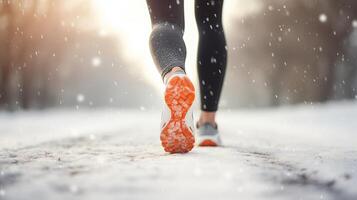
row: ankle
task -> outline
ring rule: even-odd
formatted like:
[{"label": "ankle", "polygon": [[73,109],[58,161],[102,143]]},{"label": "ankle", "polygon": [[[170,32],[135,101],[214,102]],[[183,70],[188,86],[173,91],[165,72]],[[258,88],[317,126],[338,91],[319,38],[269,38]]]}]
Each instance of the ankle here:
[{"label": "ankle", "polygon": [[215,127],[217,127],[217,124],[215,119],[216,113],[214,112],[210,112],[202,111],[202,112],[199,119],[197,123],[198,126],[200,126],[204,124],[208,123]]},{"label": "ankle", "polygon": [[180,67],[176,66],[178,67],[174,67],[170,70],[169,74],[171,72],[184,72],[184,70]]},{"label": "ankle", "polygon": [[166,74],[164,77],[164,79],[169,79],[173,74],[178,73],[185,73],[185,71],[180,67],[174,67],[167,73]]}]

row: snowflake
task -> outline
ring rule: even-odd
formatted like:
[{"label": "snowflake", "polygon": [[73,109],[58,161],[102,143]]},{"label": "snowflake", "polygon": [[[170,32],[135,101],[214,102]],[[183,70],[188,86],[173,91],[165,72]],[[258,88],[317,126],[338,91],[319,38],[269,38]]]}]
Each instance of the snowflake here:
[{"label": "snowflake", "polygon": [[327,17],[326,14],[323,13],[319,15],[319,20],[321,23],[325,23],[327,21]]},{"label": "snowflake", "polygon": [[77,94],[76,100],[78,101],[76,102],[83,102],[85,100],[85,96],[82,94]]},{"label": "snowflake", "polygon": [[101,64],[101,59],[98,57],[93,57],[91,63],[92,61],[92,66],[95,67],[99,67]]},{"label": "snowflake", "polygon": [[352,26],[355,28],[357,28],[357,20],[353,20],[352,22]]}]

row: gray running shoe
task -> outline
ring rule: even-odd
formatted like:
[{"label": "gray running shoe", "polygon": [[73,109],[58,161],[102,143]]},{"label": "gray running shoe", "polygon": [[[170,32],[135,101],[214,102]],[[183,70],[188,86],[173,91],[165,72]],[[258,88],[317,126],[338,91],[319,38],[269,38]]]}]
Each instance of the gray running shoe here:
[{"label": "gray running shoe", "polygon": [[196,139],[198,146],[207,146],[212,147],[217,146],[221,146],[222,144],[218,130],[218,127],[214,127],[213,125],[209,123],[206,123],[204,124],[200,126],[199,127],[197,123],[197,128]]}]

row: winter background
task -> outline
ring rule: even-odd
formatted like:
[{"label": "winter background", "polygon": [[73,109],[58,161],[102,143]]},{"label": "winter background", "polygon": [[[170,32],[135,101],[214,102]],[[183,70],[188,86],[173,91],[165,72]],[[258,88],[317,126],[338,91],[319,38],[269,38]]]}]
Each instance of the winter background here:
[{"label": "winter background", "polygon": [[[224,144],[221,148],[195,148],[191,153],[183,155],[172,155],[164,153],[160,145],[159,130],[162,84],[150,55],[148,42],[151,26],[145,1],[103,0],[0,0],[0,199],[193,199],[326,199],[353,200],[357,198],[357,64],[357,0],[249,0],[225,0],[224,11],[224,26],[228,43],[228,67],[218,117],[218,121]],[[184,36],[188,50],[187,70],[197,87],[196,56],[198,36],[194,18],[193,0],[185,0],[186,31]],[[200,113],[196,102],[196,116]]]}]

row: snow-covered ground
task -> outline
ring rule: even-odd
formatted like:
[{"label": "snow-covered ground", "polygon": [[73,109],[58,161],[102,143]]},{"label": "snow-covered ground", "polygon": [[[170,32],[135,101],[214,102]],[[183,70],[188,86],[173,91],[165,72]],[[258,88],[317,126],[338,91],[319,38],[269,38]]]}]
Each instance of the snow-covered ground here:
[{"label": "snow-covered ground", "polygon": [[0,113],[0,199],[33,199],[37,200],[60,199],[195,199],[324,199],[353,200],[357,199],[357,101],[322,105],[289,107],[250,111],[224,111],[219,114],[219,125],[225,146],[218,148],[195,148],[191,153],[171,155],[163,152],[159,139],[159,127],[160,113],[152,111],[87,110],[72,111],[66,110],[55,110],[38,112]]}]

